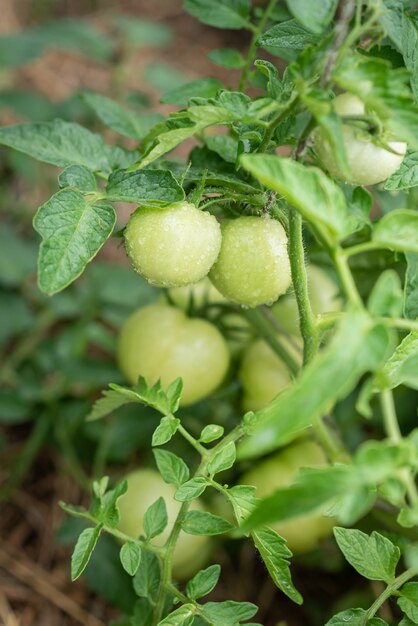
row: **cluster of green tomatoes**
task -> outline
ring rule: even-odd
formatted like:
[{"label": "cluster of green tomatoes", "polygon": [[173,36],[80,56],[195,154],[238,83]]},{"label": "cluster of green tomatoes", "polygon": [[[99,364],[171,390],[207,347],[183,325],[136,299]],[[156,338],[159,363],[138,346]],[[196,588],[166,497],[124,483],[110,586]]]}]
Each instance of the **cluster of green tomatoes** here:
[{"label": "cluster of green tomatoes", "polygon": [[[262,305],[272,305],[270,311],[286,334],[280,337],[295,360],[301,360],[301,342],[296,301],[291,292],[291,275],[285,230],[278,221],[268,216],[243,216],[220,223],[214,216],[185,201],[162,209],[143,207],[131,216],[125,231],[126,251],[136,271],[153,285],[168,289],[168,299],[139,309],[126,322],[119,337],[118,356],[119,364],[127,379],[134,385],[142,375],[150,385],[160,379],[164,387],[180,376],[183,380],[182,406],[192,404],[210,395],[225,379],[230,368],[231,352],[235,349],[215,325],[206,319],[188,317],[186,312],[191,296],[195,302],[232,303],[250,308]],[[384,146],[374,144],[361,128],[348,124],[343,124],[343,136],[351,177],[348,181],[339,169],[330,146],[319,129],[314,136],[315,151],[324,168],[334,177],[352,184],[369,185],[383,181],[399,168],[406,151],[406,143],[391,141]],[[242,389],[242,411],[259,411],[292,382],[288,369],[266,342],[259,338],[248,342],[240,351],[239,377]],[[169,524],[164,534],[156,539],[165,542],[180,506],[174,499],[175,486],[166,484],[155,470],[141,469],[128,475],[128,491],[120,500],[121,517],[120,529],[135,538],[143,532],[143,516],[159,494],[166,500]],[[265,497],[278,488],[289,485],[301,466],[319,466],[327,464],[325,456],[318,444],[308,440],[300,440],[272,457],[258,463],[240,479],[241,483],[257,486],[257,496]],[[274,525],[275,529],[286,538],[290,549],[296,553],[309,551],[331,532],[333,520],[316,512],[291,521]],[[179,579],[188,578],[206,563],[210,550],[210,538],[181,533],[174,556],[173,573]],[[337,284],[321,268],[311,265],[307,269],[309,294],[313,313],[317,315],[339,311],[342,305]],[[361,120],[365,113],[364,103],[353,95],[343,94],[334,99],[334,108],[339,115]],[[235,315],[235,324],[247,323],[240,315]],[[194,500],[193,507],[201,509],[206,505]]]}]

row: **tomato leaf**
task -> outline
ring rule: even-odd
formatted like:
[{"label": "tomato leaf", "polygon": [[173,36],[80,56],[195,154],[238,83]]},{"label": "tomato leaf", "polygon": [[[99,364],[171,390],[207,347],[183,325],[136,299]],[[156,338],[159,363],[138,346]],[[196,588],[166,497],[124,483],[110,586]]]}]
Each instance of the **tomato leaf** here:
[{"label": "tomato leaf", "polygon": [[219,28],[234,29],[247,28],[249,24],[248,20],[250,11],[250,0],[185,0],[184,7],[187,12],[205,24]]},{"label": "tomato leaf", "polygon": [[219,579],[221,568],[219,564],[214,564],[200,571],[187,583],[185,591],[187,597],[193,600],[206,596],[214,589]]},{"label": "tomato leaf", "polygon": [[418,186],[418,152],[414,152],[406,155],[399,169],[386,180],[384,187],[385,190],[392,191],[409,189]]},{"label": "tomato leaf", "polygon": [[[92,421],[103,417],[124,405],[130,403],[138,403],[145,404],[154,408],[161,413],[170,417],[172,412],[178,407],[178,395],[181,391],[181,385],[176,381],[170,385],[167,393],[164,392],[159,381],[153,387],[149,387],[144,379],[140,377],[137,386],[129,388],[115,384],[110,384],[109,389],[102,392],[103,397],[96,401],[91,412],[86,419]],[[172,426],[179,425],[175,419]]]},{"label": "tomato leaf", "polygon": [[[369,317],[360,313],[347,313],[341,321],[337,331],[328,346],[316,356],[302,372],[291,387],[281,393],[265,408],[245,419],[249,435],[238,447],[238,458],[249,458],[259,456],[278,447],[289,441],[332,407],[339,398],[343,397],[355,386],[362,375],[367,371],[376,369],[387,355],[391,342],[391,335],[383,325],[373,326]],[[333,384],[328,384],[331,379]]]},{"label": "tomato leaf", "polygon": [[236,447],[234,442],[231,442],[225,446],[220,448],[213,456],[208,464],[208,472],[212,475],[230,468],[234,464],[236,457]]},{"label": "tomato leaf", "polygon": [[164,94],[160,101],[161,103],[165,104],[186,105],[191,98],[201,97],[202,98],[210,98],[215,96],[218,90],[222,89],[224,86],[219,80],[212,78],[201,78],[189,82]]},{"label": "tomato leaf", "polygon": [[120,560],[124,569],[129,575],[134,576],[138,570],[141,560],[141,548],[139,543],[134,541],[131,541],[124,543],[120,551]]},{"label": "tomato leaf", "polygon": [[418,583],[414,582],[409,582],[402,587],[400,591],[401,595],[398,599],[398,605],[401,609],[406,615],[413,623],[418,623]]},{"label": "tomato leaf", "polygon": [[109,98],[97,93],[85,93],[81,96],[87,104],[97,115],[103,123],[116,132],[127,137],[139,140],[145,137],[151,128],[157,123],[164,119],[162,115],[158,114],[141,114],[127,109],[123,107]]},{"label": "tomato leaf", "polygon": [[369,311],[372,315],[377,317],[382,316],[396,317],[402,314],[402,301],[403,293],[400,278],[396,271],[392,270],[385,270],[379,277],[376,282],[369,297],[367,305]]},{"label": "tomato leaf", "polygon": [[234,527],[230,522],[219,516],[203,511],[189,511],[186,515],[182,527],[183,531],[189,534],[196,535],[206,535],[211,536],[225,533],[233,529]]},{"label": "tomato leaf", "polygon": [[334,183],[319,169],[303,165],[288,158],[283,158],[273,155],[263,155],[246,155],[241,158],[241,165],[258,180],[267,187],[277,192],[302,213],[304,217],[318,227],[331,246],[335,247],[335,243],[345,237],[352,229],[352,219],[348,214],[344,195],[338,186]]},{"label": "tomato leaf", "polygon": [[382,372],[385,377],[381,384],[385,387],[394,388],[402,384],[418,390],[418,332],[415,331],[406,336],[398,346],[392,355],[387,361],[384,366]]},{"label": "tomato leaf", "polygon": [[226,601],[222,602],[207,602],[201,607],[202,613],[209,622],[217,625],[228,626],[240,626],[243,620],[247,620],[254,616],[258,609],[257,605],[247,602]]},{"label": "tomato leaf", "polygon": [[321,34],[326,27],[330,24],[336,10],[338,4],[338,0],[311,0],[307,3],[306,0],[286,0],[288,8],[294,17],[308,30],[316,34]]},{"label": "tomato leaf", "polygon": [[339,547],[343,553],[347,561],[363,576],[371,580],[379,580],[390,584],[393,580],[395,576],[395,570],[400,557],[400,549],[396,546],[388,539],[375,531],[368,535],[357,529],[351,529],[336,527],[334,531],[335,538]]},{"label": "tomato leaf", "polygon": [[97,192],[97,184],[95,176],[91,170],[82,165],[70,165],[61,172],[58,179],[60,188],[71,187],[76,189],[84,193],[93,193]]},{"label": "tomato leaf", "polygon": [[194,620],[196,612],[195,606],[192,604],[184,604],[171,613],[164,619],[160,621],[158,626],[191,626]]},{"label": "tomato leaf", "polygon": [[245,61],[241,54],[237,49],[229,48],[224,48],[222,49],[215,49],[210,51],[207,56],[209,60],[218,65],[232,69],[241,69],[244,65]]},{"label": "tomato leaf", "polygon": [[319,40],[316,34],[311,33],[294,19],[291,19],[272,26],[269,30],[260,36],[257,41],[258,46],[266,49],[273,54],[282,55],[283,50],[304,50],[309,44],[316,44]]},{"label": "tomato leaf", "polygon": [[199,441],[203,443],[210,443],[218,439],[223,436],[224,432],[224,428],[222,426],[215,424],[209,424],[203,428],[200,434]]},{"label": "tomato leaf", "polygon": [[41,290],[50,295],[62,290],[77,278],[83,271],[85,267],[97,253],[112,233],[116,220],[116,215],[113,206],[100,201],[96,202],[87,200],[82,194],[75,190],[66,188],[57,193],[38,209],[33,221],[34,227],[43,239],[40,249],[38,279]]},{"label": "tomato leaf", "polygon": [[418,106],[414,102],[410,87],[410,74],[403,68],[393,69],[390,64],[379,59],[369,58],[359,55],[347,56],[335,75],[336,82],[344,89],[359,96],[366,106],[376,113],[388,129],[398,141],[405,140],[413,150],[418,149]]},{"label": "tomato leaf", "polygon": [[346,626],[348,623],[351,626],[388,626],[387,622],[379,618],[373,618],[367,621],[367,614],[366,610],[359,608],[348,609],[337,614],[330,619],[324,626]]},{"label": "tomato leaf", "polygon": [[107,198],[111,201],[151,204],[161,204],[162,206],[180,201],[184,199],[184,191],[170,171],[158,170],[147,170],[143,169],[135,172],[129,172],[122,170],[118,170],[110,175],[106,188]]},{"label": "tomato leaf", "polygon": [[418,212],[412,210],[402,209],[396,209],[387,214],[378,222],[373,231],[373,241],[384,247],[397,251],[418,253]]},{"label": "tomato leaf", "polygon": [[195,477],[190,480],[183,483],[177,490],[174,496],[176,500],[181,502],[190,501],[200,496],[205,490],[209,483],[207,481],[204,477]]},{"label": "tomato leaf", "polygon": [[102,525],[95,526],[97,527],[84,529],[78,539],[71,558],[71,577],[72,581],[76,580],[84,571],[88,563],[102,531]]},{"label": "tomato leaf", "polygon": [[270,528],[266,527],[252,532],[251,535],[255,545],[261,556],[268,570],[271,577],[278,588],[297,604],[302,604],[303,598],[293,585],[289,568],[289,560],[292,555],[291,551],[287,548],[285,540],[276,532]]},{"label": "tomato leaf", "polygon": [[0,128],[0,144],[5,145],[24,153],[35,159],[60,167],[66,167],[73,164],[82,165],[88,169],[107,173],[112,169],[109,159],[109,153],[110,147],[105,144],[101,136],[93,133],[78,124],[57,119],[51,122],[29,123]]},{"label": "tomato leaf", "polygon": [[155,598],[158,592],[161,574],[158,559],[154,553],[144,550],[142,556],[140,565],[133,579],[133,586],[136,594],[141,597],[150,598]]},{"label": "tomato leaf", "polygon": [[150,539],[159,535],[164,531],[168,523],[167,511],[165,502],[163,498],[159,497],[146,511],[144,517],[144,529],[146,536]]},{"label": "tomato leaf", "polygon": [[187,465],[180,457],[173,453],[166,450],[155,449],[153,452],[158,469],[164,481],[169,484],[181,485],[188,481],[190,473]]},{"label": "tomato leaf", "polygon": [[154,432],[152,438],[152,446],[156,446],[163,445],[169,441],[174,436],[178,429],[180,424],[180,420],[171,416],[165,416],[161,419],[160,423]]}]

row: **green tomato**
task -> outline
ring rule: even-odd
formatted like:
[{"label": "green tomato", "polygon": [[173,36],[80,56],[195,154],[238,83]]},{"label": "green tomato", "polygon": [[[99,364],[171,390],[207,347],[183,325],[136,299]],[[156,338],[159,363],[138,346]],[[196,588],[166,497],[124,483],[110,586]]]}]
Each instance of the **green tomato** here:
[{"label": "green tomato", "polygon": [[[357,129],[351,124],[345,124],[342,128],[344,145],[351,176],[347,178],[341,171],[336,160],[332,149],[322,129],[318,127],[314,136],[314,147],[320,161],[326,170],[334,177],[354,185],[372,185],[385,180],[399,169],[407,149],[407,143],[398,141],[387,141],[386,143],[394,152],[389,151],[373,142],[373,137]],[[334,111],[341,116],[364,115],[366,111],[364,103],[356,96],[348,93],[344,93],[336,97],[333,102]]]},{"label": "green tomato", "polygon": [[[239,372],[239,377],[243,390],[242,406],[244,411],[257,411],[263,408],[273,400],[277,395],[291,384],[292,378],[287,367],[268,344],[262,339],[257,339],[244,351]],[[280,335],[279,340],[285,344],[288,350],[296,360],[301,361],[301,354],[292,343],[286,341],[284,337]]]},{"label": "green tomato", "polygon": [[118,343],[118,361],[121,369],[131,384],[136,384],[139,376],[143,376],[150,386],[160,379],[165,388],[179,376],[183,379],[182,405],[192,404],[208,395],[218,387],[224,378],[229,366],[229,353],[227,345],[223,337],[213,324],[202,319],[189,319],[180,309],[160,304],[153,304],[137,310],[125,323],[121,330]]},{"label": "green tomato", "polygon": [[209,275],[211,280],[217,289],[228,299],[239,304],[252,307],[273,302],[288,289],[291,281],[290,265],[287,249],[287,236],[282,226],[278,221],[265,217],[241,217],[234,220],[228,220],[222,226],[222,244],[220,254]]},{"label": "green tomato", "polygon": [[132,215],[125,230],[125,242],[127,253],[136,271],[154,285],[161,287],[174,287],[196,283],[208,274],[219,253],[221,242],[221,232],[219,224],[214,216],[198,209],[190,203],[182,202],[163,209],[147,207],[141,209]]},{"label": "green tomato", "polygon": [[[118,524],[118,529],[133,538],[137,538],[144,533],[143,522],[146,511],[159,497],[163,497],[167,509],[168,525],[162,534],[152,539],[154,545],[163,546],[169,535],[180,508],[181,503],[174,500],[175,486],[165,483],[157,471],[150,469],[139,469],[127,475],[128,489],[126,493],[118,499],[118,506],[120,513],[120,520]],[[192,535],[181,532],[178,539],[172,562],[174,577],[182,580],[191,577],[206,564],[209,554],[209,539],[205,536]],[[205,510],[199,501],[194,500],[191,506],[192,510]]]},{"label": "green tomato", "polygon": [[[322,450],[316,443],[306,440],[297,442],[270,458],[261,462],[240,478],[240,483],[257,487],[256,495],[261,498],[267,497],[280,488],[285,488],[293,483],[300,467],[321,467],[327,464],[326,458]],[[289,547],[293,553],[304,553],[317,547],[321,540],[331,534],[334,523],[333,518],[325,517],[319,510],[306,515],[302,515],[286,521],[270,524],[270,526],[286,539]]]},{"label": "green tomato", "polygon": [[[308,291],[313,313],[317,315],[334,312],[339,312],[342,308],[342,302],[337,284],[333,281],[325,271],[318,267],[313,265],[308,265],[306,269],[308,281]],[[294,294],[289,294],[282,297],[272,308],[273,314],[287,332],[293,335],[299,335],[299,316],[297,302]]]}]

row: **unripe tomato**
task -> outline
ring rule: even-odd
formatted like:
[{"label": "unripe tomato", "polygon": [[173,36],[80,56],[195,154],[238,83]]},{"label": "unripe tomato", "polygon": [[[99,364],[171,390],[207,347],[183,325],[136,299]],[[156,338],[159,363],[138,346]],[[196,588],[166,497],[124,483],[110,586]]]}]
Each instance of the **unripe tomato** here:
[{"label": "unripe tomato", "polygon": [[[307,440],[297,442],[270,458],[262,462],[241,477],[240,483],[257,486],[257,497],[264,498],[270,495],[277,489],[286,487],[292,484],[298,471],[302,467],[321,467],[327,464],[326,458],[322,450],[316,443]],[[286,521],[270,524],[270,526],[286,539],[289,547],[295,554],[306,552],[317,547],[320,541],[331,533],[334,523],[332,518],[323,516],[320,512],[316,512],[296,517]]]},{"label": "unripe tomato", "polygon": [[[341,171],[336,160],[332,149],[321,128],[317,129],[314,136],[314,146],[320,161],[326,170],[334,177],[354,185],[372,185],[384,181],[400,167],[407,149],[407,143],[390,139],[386,143],[394,152],[388,150],[374,143],[372,135],[358,129],[352,124],[343,124],[342,131],[347,159],[351,175],[347,178]],[[344,93],[336,97],[333,101],[333,107],[340,116],[365,115],[365,104],[356,96],[348,93]]]},{"label": "unripe tomato", "polygon": [[[312,265],[306,267],[308,282],[308,292],[312,310],[315,315],[341,311],[342,307],[342,302],[337,284],[332,280],[326,272],[319,267]],[[295,294],[289,294],[284,296],[272,307],[272,311],[276,318],[287,332],[293,335],[299,335],[299,314]]]},{"label": "unripe tomato", "polygon": [[[139,469],[127,475],[128,491],[118,499],[118,506],[120,513],[119,530],[133,538],[137,538],[144,533],[143,522],[146,511],[159,497],[163,497],[166,505],[168,520],[168,525],[162,534],[152,539],[154,545],[162,546],[168,538],[182,503],[173,500],[176,489],[173,485],[165,483],[157,471],[150,469]],[[207,561],[209,554],[209,539],[205,536],[190,535],[181,531],[172,560],[174,577],[178,579],[187,579],[196,573]],[[205,510],[199,501],[194,501],[191,506],[192,510]]]},{"label": "unripe tomato", "polygon": [[[207,277],[193,285],[168,289],[168,293],[170,298],[174,304],[186,312],[192,299],[194,306],[198,308],[206,305],[227,304],[227,300],[216,288]],[[222,320],[226,335],[226,339],[231,355],[237,356],[248,343],[253,336],[252,326],[241,314],[227,311],[222,314]],[[217,315],[220,309],[214,307]]]},{"label": "unripe tomato", "polygon": [[273,302],[288,289],[291,281],[290,266],[287,248],[287,236],[281,224],[277,221],[266,217],[241,217],[236,219],[225,221],[222,227],[222,244],[219,256],[210,273],[210,279],[218,290],[228,299],[239,304],[251,307]]},{"label": "unripe tomato", "polygon": [[131,217],[125,230],[125,243],[128,256],[137,272],[151,283],[160,287],[173,287],[195,283],[206,276],[218,256],[221,244],[221,234],[220,227],[215,217],[186,202],[180,202],[164,209],[145,207],[134,213]]},{"label": "unripe tomato", "polygon": [[[243,389],[243,393],[242,406],[244,411],[257,411],[265,407],[275,397],[282,391],[291,384],[292,378],[287,367],[268,344],[262,339],[258,339],[251,344],[245,351],[243,355],[239,372],[239,376]],[[292,344],[286,341],[286,348],[297,360],[301,360],[301,355]],[[284,337],[279,337],[280,341],[284,343]]]},{"label": "unripe tomato", "polygon": [[229,352],[224,338],[214,325],[202,319],[189,319],[180,309],[160,304],[153,304],[137,310],[125,323],[121,330],[118,343],[118,361],[121,369],[131,384],[136,384],[139,376],[143,376],[150,386],[160,379],[165,388],[179,376],[183,379],[182,405],[190,404],[203,398],[215,390],[222,381],[229,367]]}]

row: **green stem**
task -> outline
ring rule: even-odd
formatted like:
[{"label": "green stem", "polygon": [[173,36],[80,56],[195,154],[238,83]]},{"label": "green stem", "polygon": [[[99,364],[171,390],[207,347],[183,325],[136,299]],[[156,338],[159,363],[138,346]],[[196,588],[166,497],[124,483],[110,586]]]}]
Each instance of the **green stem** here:
[{"label": "green stem", "polygon": [[368,623],[369,620],[374,617],[374,616],[383,604],[405,583],[412,578],[417,575],[418,572],[416,568],[410,568],[404,572],[400,575],[391,583],[387,587],[380,595],[371,606],[368,610],[364,619],[364,624]]},{"label": "green stem", "polygon": [[[403,439],[399,426],[392,390],[388,389],[384,389],[380,395],[381,406],[382,410],[385,429],[387,435],[393,443],[398,444],[402,443]],[[410,503],[414,506],[418,506],[418,490],[412,475],[408,469],[402,476],[407,492]]]},{"label": "green stem", "polygon": [[292,282],[295,292],[299,312],[300,322],[300,329],[304,344],[304,364],[308,363],[313,358],[317,351],[318,347],[318,332],[315,323],[315,319],[310,304],[304,254],[302,234],[302,216],[294,209],[289,207],[289,254],[292,277]]},{"label": "green stem", "polygon": [[413,320],[402,318],[387,318],[383,317],[381,318],[377,318],[377,321],[383,323],[392,328],[402,329],[402,330],[418,332],[418,320]]},{"label": "green stem", "polygon": [[[167,591],[172,591],[172,582],[171,577],[173,556],[179,534],[186,515],[193,501],[187,502],[183,502],[181,506],[169,536],[163,548],[164,554],[160,583],[153,615],[153,626],[157,626],[162,618],[166,595]],[[244,432],[242,426],[238,425],[220,442],[215,446],[209,450],[204,449],[205,455],[202,459],[194,475],[199,476],[209,477],[209,473],[207,467],[210,460],[218,451],[227,445],[232,441],[236,441],[243,436]]]},{"label": "green stem", "polygon": [[372,241],[368,241],[343,249],[343,253],[346,257],[350,257],[359,254],[373,250],[381,248],[382,246]]},{"label": "green stem", "polygon": [[341,248],[338,248],[332,251],[333,259],[346,296],[349,302],[354,308],[363,309],[364,306],[353,278],[346,256]]},{"label": "green stem", "polygon": [[283,120],[288,117],[289,113],[295,106],[297,101],[297,97],[295,96],[288,101],[285,108],[280,111],[269,123],[266,128],[263,139],[257,151],[260,153],[265,152],[267,147],[278,124]]},{"label": "green stem", "polygon": [[270,15],[274,7],[277,3],[277,0],[270,0],[270,1],[265,11],[258,24],[254,29],[247,56],[242,72],[238,88],[239,91],[245,91],[246,86],[251,65],[253,61],[257,47],[257,40],[264,30]]},{"label": "green stem", "polygon": [[202,459],[206,459],[209,455],[209,451],[196,440],[184,427],[180,424],[178,428],[178,432],[192,445],[197,452],[201,455]]},{"label": "green stem", "polygon": [[270,346],[279,357],[287,366],[292,375],[296,376],[300,368],[298,363],[280,342],[277,337],[277,334],[271,323],[260,308],[250,309],[244,311],[244,315],[263,338],[267,341]]}]

